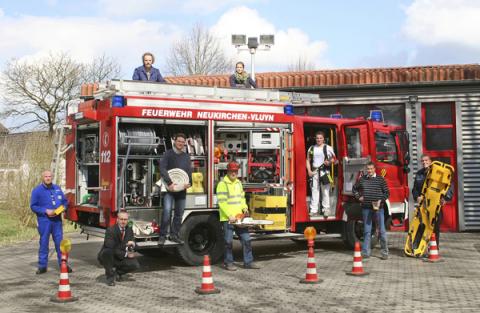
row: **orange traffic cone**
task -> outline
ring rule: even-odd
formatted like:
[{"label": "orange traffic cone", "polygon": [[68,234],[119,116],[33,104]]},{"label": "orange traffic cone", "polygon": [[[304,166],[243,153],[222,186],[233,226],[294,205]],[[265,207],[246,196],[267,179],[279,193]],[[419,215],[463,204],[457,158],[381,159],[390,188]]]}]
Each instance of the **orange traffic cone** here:
[{"label": "orange traffic cone", "polygon": [[300,280],[300,283],[311,284],[315,284],[320,283],[324,280],[319,279],[317,274],[316,267],[316,263],[314,255],[314,251],[313,247],[314,243],[313,240],[309,240],[308,242],[309,250],[308,248],[307,268],[306,275],[304,279]]},{"label": "orange traffic cone", "polygon": [[208,255],[205,255],[203,264],[202,281],[201,287],[197,287],[195,290],[196,293],[201,294],[211,294],[220,293],[220,290],[214,287],[213,279],[211,271],[210,260]]},{"label": "orange traffic cone", "polygon": [[72,296],[72,294],[70,288],[68,273],[67,260],[67,255],[63,253],[62,256],[60,276],[58,293],[56,297],[52,297],[50,301],[63,303],[66,302],[72,302],[78,300],[78,298]]},{"label": "orange traffic cone", "polygon": [[444,260],[440,259],[439,252],[438,248],[437,247],[436,237],[435,233],[432,233],[431,238],[429,242],[428,255],[428,259],[424,259],[424,261],[429,262],[433,262],[431,263],[437,262],[441,262]]},{"label": "orange traffic cone", "polygon": [[364,276],[369,274],[370,273],[364,272],[362,262],[362,258],[361,254],[360,243],[357,241],[355,244],[354,254],[352,271],[346,273],[347,275],[358,276]]}]

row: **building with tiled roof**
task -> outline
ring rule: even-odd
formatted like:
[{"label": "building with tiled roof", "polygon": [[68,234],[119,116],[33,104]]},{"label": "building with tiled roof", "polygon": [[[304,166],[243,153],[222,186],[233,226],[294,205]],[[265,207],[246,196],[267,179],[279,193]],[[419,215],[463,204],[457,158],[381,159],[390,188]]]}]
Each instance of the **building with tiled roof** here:
[{"label": "building with tiled roof", "polygon": [[[427,66],[408,67],[360,69],[325,70],[296,72],[278,72],[258,73],[255,77],[258,88],[271,88],[280,89],[287,88],[312,87],[366,85],[423,83],[474,80],[480,80],[480,64],[469,64],[467,65],[449,65]],[[199,85],[206,86],[229,87],[229,75],[215,75],[205,76],[199,75],[197,76],[188,76],[170,77],[166,78],[168,82],[176,84]]]},{"label": "building with tiled roof", "polygon": [[[258,88],[273,88],[285,91],[314,93],[320,95],[320,101],[309,106],[295,107],[296,114],[322,116],[340,113],[343,117],[368,118],[372,110],[382,110],[386,123],[404,126],[410,137],[410,184],[418,167],[421,154],[428,154],[433,158],[453,165],[456,171],[454,176],[455,194],[453,200],[447,203],[443,209],[442,231],[480,230],[480,209],[477,205],[480,193],[480,169],[478,158],[480,152],[480,64],[466,64],[381,68],[370,68],[289,72],[279,72],[259,73],[255,76]],[[206,86],[229,87],[229,75],[166,77],[168,83]],[[409,199],[410,207],[394,208],[399,211],[412,214],[413,199]]]}]

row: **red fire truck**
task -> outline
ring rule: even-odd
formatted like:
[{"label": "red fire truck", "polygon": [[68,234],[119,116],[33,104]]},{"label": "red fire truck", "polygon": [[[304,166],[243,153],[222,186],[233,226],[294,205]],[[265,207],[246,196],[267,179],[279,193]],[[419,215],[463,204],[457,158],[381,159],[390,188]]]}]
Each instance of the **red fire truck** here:
[{"label": "red fire truck", "polygon": [[[76,109],[68,114],[67,123],[71,126],[65,141],[72,148],[66,151],[66,192],[70,204],[66,215],[68,219],[78,224],[85,234],[103,236],[105,228],[115,224],[118,210],[124,207],[130,215],[138,249],[158,248],[159,221],[162,213],[162,188],[156,183],[160,180],[159,163],[164,152],[172,147],[172,136],[179,131],[188,136],[186,152],[190,154],[193,169],[192,186],[187,192],[186,207],[180,232],[185,245],[178,245],[167,240],[163,247],[174,247],[187,264],[201,264],[204,254],[209,254],[214,262],[221,258],[224,247],[215,191],[216,185],[226,173],[226,164],[233,159],[240,164],[239,178],[243,181],[251,216],[256,219],[274,221],[270,224],[250,228],[254,239],[299,238],[307,226],[313,226],[321,233],[340,235],[349,247],[361,236],[361,213],[359,205],[352,197],[352,187],[366,163],[371,160],[377,164],[378,173],[385,177],[391,191],[388,207],[388,219],[398,226],[407,218],[408,189],[407,184],[408,142],[405,131],[370,120],[298,116],[293,114],[293,105],[308,105],[319,101],[318,95],[288,93],[275,90],[254,90],[176,85],[114,80],[83,99]],[[306,164],[306,151],[314,142],[314,134],[320,130],[325,133],[327,143],[333,147],[339,162],[331,168],[333,182],[330,189],[332,214],[327,217],[309,215],[310,192],[307,181]]]}]

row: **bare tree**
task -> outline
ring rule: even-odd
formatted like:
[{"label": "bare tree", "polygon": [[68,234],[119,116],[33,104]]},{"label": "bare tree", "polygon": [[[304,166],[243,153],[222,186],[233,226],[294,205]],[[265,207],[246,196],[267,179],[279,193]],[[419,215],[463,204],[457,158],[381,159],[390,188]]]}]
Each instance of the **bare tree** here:
[{"label": "bare tree", "polygon": [[306,71],[315,70],[315,64],[311,62],[310,61],[308,57],[304,54],[303,55],[299,55],[297,59],[295,61],[288,65],[287,70],[287,71],[291,72],[295,72]]},{"label": "bare tree", "polygon": [[117,60],[104,54],[101,56],[96,58],[90,63],[84,65],[81,81],[86,83],[97,82],[103,82],[111,79],[120,77],[121,73],[121,67]]},{"label": "bare tree", "polygon": [[31,63],[14,60],[8,62],[6,68],[3,73],[5,77],[3,87],[5,92],[4,101],[9,107],[3,112],[3,116],[19,116],[24,121],[19,127],[34,123],[47,126],[49,133],[53,133],[54,127],[57,122],[57,115],[62,110],[77,97],[77,92],[79,85],[79,80],[82,70],[82,66],[76,63],[65,53],[51,54],[42,60],[36,63]]},{"label": "bare tree", "polygon": [[19,122],[12,128],[17,129],[30,125],[34,125],[40,128],[47,128],[50,134],[53,134],[55,126],[65,114],[65,108],[77,100],[79,95],[80,84],[85,81],[102,81],[120,72],[120,66],[113,60],[105,56],[99,57],[89,64],[84,64],[74,61],[68,53],[62,52],[60,53],[51,53],[46,57],[34,63],[13,59],[7,63],[3,75],[3,81],[2,85],[4,93],[2,99],[7,108],[0,114],[4,117],[16,117]]},{"label": "bare tree", "polygon": [[167,71],[174,76],[191,75],[200,74],[204,75],[225,73],[228,72],[231,66],[231,61],[227,58],[223,49],[219,41],[210,30],[200,24],[196,24],[187,35],[175,43],[172,47],[169,55],[167,58]]}]

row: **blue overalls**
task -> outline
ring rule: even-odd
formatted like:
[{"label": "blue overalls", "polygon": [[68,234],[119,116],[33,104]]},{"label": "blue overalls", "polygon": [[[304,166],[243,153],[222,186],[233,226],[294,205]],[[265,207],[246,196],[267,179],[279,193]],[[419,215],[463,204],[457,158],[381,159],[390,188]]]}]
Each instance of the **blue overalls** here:
[{"label": "blue overalls", "polygon": [[61,264],[61,258],[60,243],[63,238],[62,220],[61,215],[50,217],[46,214],[46,209],[55,209],[62,205],[64,205],[67,209],[67,199],[59,186],[54,184],[49,187],[42,183],[33,189],[31,197],[30,206],[33,212],[37,214],[38,230],[40,237],[39,246],[39,255],[38,268],[40,269],[47,268],[48,262],[49,242],[50,234],[52,235],[55,247],[57,253],[58,263]]}]

